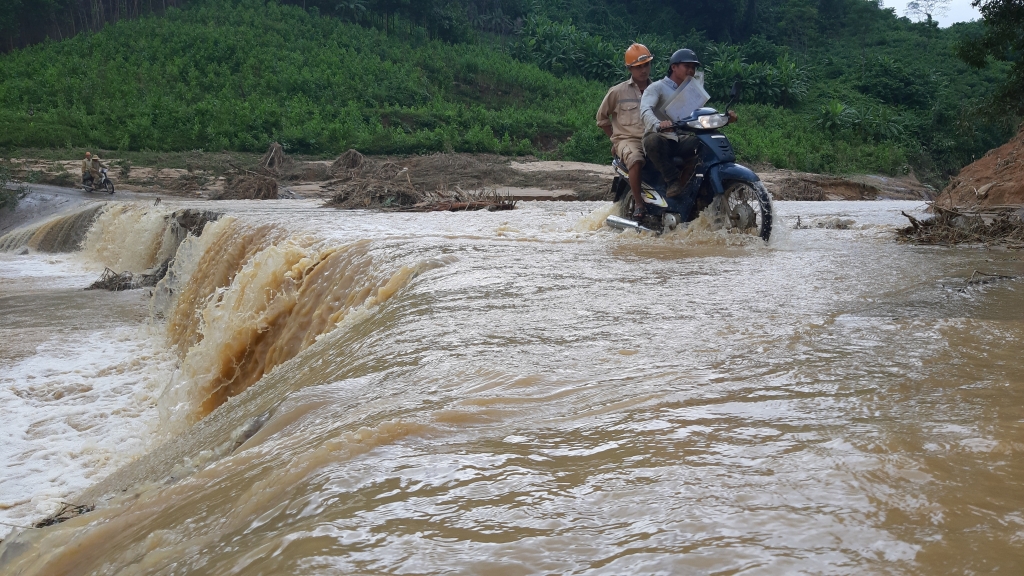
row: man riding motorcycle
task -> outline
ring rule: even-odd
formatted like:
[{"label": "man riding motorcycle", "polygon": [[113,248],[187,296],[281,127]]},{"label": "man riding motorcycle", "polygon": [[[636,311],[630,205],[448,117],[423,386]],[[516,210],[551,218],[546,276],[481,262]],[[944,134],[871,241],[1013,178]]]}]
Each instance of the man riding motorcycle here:
[{"label": "man riding motorcycle", "polygon": [[[668,185],[667,196],[672,197],[681,193],[689,179],[693,176],[698,159],[695,155],[698,143],[697,139],[692,135],[685,135],[681,138],[672,130],[673,122],[662,113],[662,107],[669,102],[681,84],[695,75],[697,67],[701,65],[693,51],[689,49],[684,48],[674,52],[670,59],[670,70],[667,76],[652,84],[643,94],[640,107],[644,130],[643,143],[645,155],[661,173]],[[673,158],[683,158],[682,169],[675,164]],[[729,112],[730,122],[735,121],[735,113]]]},{"label": "man riding motorcycle", "polygon": [[612,153],[621,159],[628,169],[629,183],[636,208],[635,219],[644,215],[644,203],[641,196],[641,170],[645,162],[642,143],[643,127],[640,114],[640,101],[645,90],[650,84],[650,73],[653,56],[645,45],[634,43],[625,52],[625,64],[630,73],[630,79],[610,88],[597,112],[597,124],[608,136],[612,142]]},{"label": "man riding motorcycle", "polygon": [[100,178],[100,170],[108,167],[103,164],[98,156],[94,157],[90,152],[86,151],[82,166],[82,180],[83,184],[91,187],[96,180]]}]

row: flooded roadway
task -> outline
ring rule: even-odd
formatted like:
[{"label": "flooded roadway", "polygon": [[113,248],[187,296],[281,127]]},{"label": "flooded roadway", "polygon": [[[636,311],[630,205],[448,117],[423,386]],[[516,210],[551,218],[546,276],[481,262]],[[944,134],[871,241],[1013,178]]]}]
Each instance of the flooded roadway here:
[{"label": "flooded roadway", "polygon": [[[82,253],[0,255],[1,381],[8,445],[0,521],[25,526],[64,501],[97,505],[97,510],[53,527],[11,532],[0,547],[0,574],[365,574],[418,573],[909,574],[1020,573],[1024,566],[1024,363],[1019,352],[1024,326],[1019,280],[967,284],[973,272],[1024,276],[1018,253],[900,246],[891,233],[918,204],[905,202],[778,202],[777,232],[770,245],[701,230],[652,239],[600,228],[607,203],[527,203],[513,212],[390,214],[330,211],[298,201],[187,203],[230,214],[178,248],[176,280],[154,296],[79,291],[108,261],[140,273],[160,250],[159,217],[186,204],[107,210],[92,227]],[[855,221],[850,230],[791,229],[798,216],[805,226],[837,217]]]}]

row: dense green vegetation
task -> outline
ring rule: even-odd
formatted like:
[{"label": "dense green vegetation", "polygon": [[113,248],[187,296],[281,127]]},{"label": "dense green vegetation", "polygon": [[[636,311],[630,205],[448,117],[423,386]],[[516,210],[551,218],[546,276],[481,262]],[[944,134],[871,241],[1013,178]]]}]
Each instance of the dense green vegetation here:
[{"label": "dense green vegetation", "polygon": [[976,68],[986,68],[992,61],[1012,63],[1007,81],[1000,86],[995,99],[1005,108],[1013,111],[1018,115],[1024,115],[1024,3],[1020,0],[973,0],[972,5],[980,10],[985,23],[985,27],[975,28],[963,36],[957,46],[959,56]]},{"label": "dense green vegetation", "polygon": [[[744,82],[744,105],[739,106],[742,122],[728,129],[743,159],[803,170],[837,172],[872,170],[894,174],[911,169],[937,183],[1009,137],[1017,127],[1023,94],[1007,82],[1008,63],[976,58],[974,64],[990,64],[973,68],[956,56],[956,48],[970,38],[989,33],[991,27],[979,22],[939,29],[933,21],[913,22],[866,0],[750,0],[675,2],[616,2],[612,0],[569,0],[535,5],[510,53],[557,74],[576,73],[609,83],[615,66],[596,66],[599,60],[618,64],[618,48],[634,38],[648,45],[660,59],[659,73],[667,68],[665,60],[678,45],[694,48],[706,64],[709,92],[721,103],[734,79]],[[1019,50],[1002,52],[1011,59],[1020,57]],[[626,4],[631,10],[614,10]]]},{"label": "dense green vegetation", "polygon": [[165,17],[118,22],[99,33],[24,49],[0,59],[0,107],[0,146],[99,146],[114,149],[205,150],[262,150],[274,139],[296,152],[335,152],[351,146],[369,153],[408,153],[444,150],[516,153],[534,151],[534,143],[563,140],[592,115],[591,102],[602,97],[602,86],[579,79],[559,79],[492,49],[468,49],[425,37],[390,38],[380,31],[328,18],[314,17],[297,8],[252,1],[200,3],[187,10],[169,10]]},{"label": "dense green vegetation", "polygon": [[[420,153],[445,150],[547,155],[602,162],[609,160],[608,140],[592,119],[608,85],[626,78],[620,55],[633,39],[646,43],[659,58],[654,74],[664,74],[669,53],[683,45],[696,49],[706,66],[708,87],[719,106],[735,78],[745,85],[739,123],[727,128],[742,160],[810,171],[902,173],[909,170],[938,181],[1009,137],[1019,118],[995,108],[995,102],[1012,103],[1018,52],[1003,50],[1001,60],[975,50],[971,67],[954,55],[967,39],[991,36],[993,29],[976,22],[939,30],[932,21],[912,22],[865,0],[551,0],[547,2],[518,0],[193,0],[187,3],[140,0],[0,0],[0,19],[0,31],[11,46],[32,35],[56,38],[55,23],[79,22],[76,29],[102,29],[0,55],[0,147],[97,147],[119,150],[261,151],[278,140],[291,152],[330,155],[352,147],[368,153]],[[46,8],[50,24],[13,34],[10,22]]]},{"label": "dense green vegetation", "polygon": [[7,185],[10,179],[10,170],[5,166],[0,164],[0,210],[7,208],[13,208],[17,203],[17,196],[11,191],[7,189]]}]

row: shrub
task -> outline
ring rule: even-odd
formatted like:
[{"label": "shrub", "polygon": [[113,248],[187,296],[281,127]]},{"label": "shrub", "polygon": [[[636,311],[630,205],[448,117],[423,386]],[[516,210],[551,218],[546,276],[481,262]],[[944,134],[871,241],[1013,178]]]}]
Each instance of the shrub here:
[{"label": "shrub", "polygon": [[23,187],[13,188],[9,188],[12,178],[12,171],[9,163],[5,160],[0,163],[0,210],[13,210],[25,192]]}]

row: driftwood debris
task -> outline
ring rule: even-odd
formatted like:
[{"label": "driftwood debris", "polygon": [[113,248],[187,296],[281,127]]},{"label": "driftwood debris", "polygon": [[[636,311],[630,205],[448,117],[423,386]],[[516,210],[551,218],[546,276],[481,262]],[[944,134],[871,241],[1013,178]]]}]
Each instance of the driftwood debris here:
[{"label": "driftwood debris", "polygon": [[508,195],[499,193],[495,191],[484,191],[473,193],[467,193],[457,186],[453,191],[440,191],[433,193],[425,194],[423,200],[411,206],[399,207],[396,211],[415,212],[452,211],[470,211],[485,210],[490,211],[513,210],[517,202]]},{"label": "driftwood debris", "polygon": [[211,198],[215,200],[251,199],[277,199],[279,192],[276,178],[269,177],[238,166],[232,163],[228,163],[235,171],[235,173],[226,175],[226,181],[223,191]]},{"label": "driftwood debris", "polygon": [[278,183],[274,178],[253,174],[242,174],[228,177],[222,193],[218,195],[215,199],[254,199],[258,200],[277,199],[279,194]]},{"label": "driftwood debris", "polygon": [[328,172],[333,176],[338,177],[344,175],[346,172],[360,168],[364,161],[364,155],[353,149],[349,149],[335,160],[331,165]]},{"label": "driftwood debris", "polygon": [[497,204],[485,201],[461,202],[442,202],[430,204],[416,205],[403,209],[405,211],[421,211],[425,212],[432,211],[463,211],[486,210],[494,211],[499,210],[510,210],[514,208],[514,204]]},{"label": "driftwood debris", "polygon": [[932,202],[930,207],[934,214],[931,218],[920,220],[903,212],[901,213],[911,222],[909,226],[898,231],[898,239],[909,243],[934,245],[979,244],[989,246],[998,245],[1015,249],[1024,248],[1024,213],[1019,206],[1000,206],[988,207],[982,212],[976,212],[942,207]]},{"label": "driftwood debris", "polygon": [[33,525],[34,528],[41,528],[61,523],[94,510],[94,506],[88,505],[80,505],[65,503],[55,513]]},{"label": "driftwood debris", "polygon": [[985,285],[1001,280],[1014,280],[1018,278],[1017,276],[987,273],[976,270],[974,270],[971,276],[967,281],[965,285],[958,290],[958,292],[963,293],[967,292],[972,286]]},{"label": "driftwood debris", "polygon": [[260,161],[259,169],[267,175],[275,177],[279,176],[285,164],[286,159],[283,148],[280,143],[274,142],[269,146],[267,151]]},{"label": "driftwood debris", "polygon": [[166,274],[171,262],[170,258],[162,264],[143,273],[135,274],[129,271],[118,273],[109,268],[105,268],[100,279],[84,289],[89,290],[101,289],[111,291],[121,291],[156,286]]},{"label": "driftwood debris", "polygon": [[516,202],[509,197],[489,190],[467,192],[458,186],[439,185],[433,190],[414,184],[410,168],[389,160],[366,158],[354,150],[349,150],[332,164],[329,171],[336,178],[327,185],[336,191],[324,206],[351,209],[372,209],[421,212],[436,211],[508,210],[514,209]]},{"label": "driftwood debris", "polygon": [[109,268],[105,268],[99,280],[87,287],[86,290],[90,290],[101,289],[111,291],[117,291],[130,290],[138,287],[135,283],[134,275],[129,271],[125,271],[119,274]]}]

